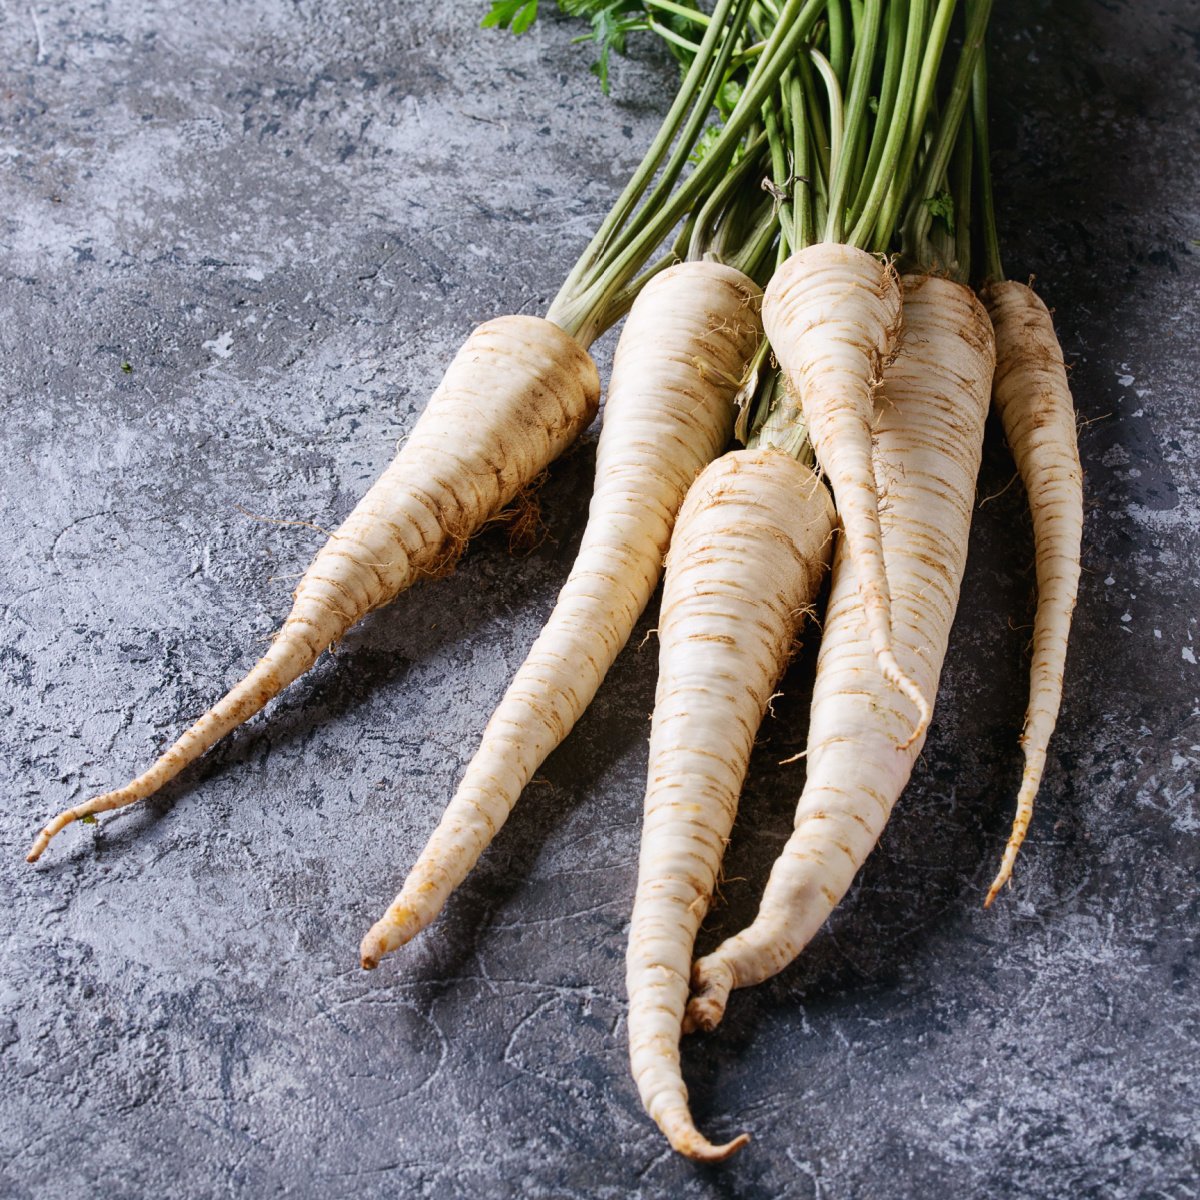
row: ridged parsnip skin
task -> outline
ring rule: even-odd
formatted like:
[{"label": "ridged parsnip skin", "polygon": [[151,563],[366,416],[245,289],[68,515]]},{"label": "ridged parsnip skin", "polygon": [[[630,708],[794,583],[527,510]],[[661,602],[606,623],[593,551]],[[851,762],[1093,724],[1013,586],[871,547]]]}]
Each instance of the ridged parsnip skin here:
[{"label": "ridged parsnip skin", "polygon": [[[898,744],[915,717],[911,702],[889,687],[878,671],[852,557],[843,541],[837,550],[814,687],[806,754],[806,782],[797,807],[794,830],[772,870],[754,922],[694,965],[687,1028],[713,1028],[722,1017],[730,989],[756,984],[780,971],[794,960],[841,899],[876,842],[911,773],[924,737],[902,749]],[[892,591],[892,616],[896,655],[902,667],[928,696],[934,697],[957,603],[964,566],[995,355],[987,314],[968,288],[941,278],[904,278],[904,325],[900,350],[876,398],[874,470],[880,482],[882,544]]]},{"label": "ridged parsnip skin", "polygon": [[430,923],[505,822],[535,771],[564,739],[592,699],[656,588],[677,512],[692,481],[729,440],[735,413],[734,398],[740,379],[761,338],[761,290],[741,272],[717,263],[687,262],[669,269],[649,282],[633,306],[618,344],[597,452],[596,481],[588,524],[574,565],[552,613],[487,726],[480,745],[442,819],[390,908],[362,940],[361,961],[368,970]]},{"label": "ridged parsnip skin", "polygon": [[1030,287],[1007,280],[990,286],[982,295],[996,333],[997,363],[992,396],[1030,502],[1033,523],[1038,600],[1034,625],[1029,702],[1021,741],[1024,751],[1024,768],[1014,823],[1000,869],[984,902],[988,906],[1011,876],[1013,865],[1030,823],[1062,697],[1067,645],[1080,575],[1083,512],[1082,471],[1078,452],[1075,413],[1061,350],[1048,309]]},{"label": "ridged parsnip skin", "polygon": [[571,335],[542,318],[515,314],[491,320],[476,328],[459,351],[399,453],[313,560],[296,589],[293,608],[264,656],[232,690],[179,738],[147,771],[121,789],[93,798],[61,813],[37,837],[27,857],[34,862],[57,832],[80,817],[122,807],[153,794],[225,735],[259,711],[369,611],[387,603],[414,582],[452,562],[465,540],[567,447],[594,418],[599,400],[599,374],[590,356]]},{"label": "ridged parsnip skin", "polygon": [[828,492],[810,469],[778,450],[734,451],[717,460],[697,479],[684,503],[669,552],[659,626],[660,670],[652,728],[638,881],[627,953],[631,1069],[645,1107],[677,1151],[701,1161],[719,1161],[748,1141],[746,1135],[715,1147],[693,1126],[681,1073],[680,1042],[695,935],[709,905],[754,742],[765,708],[788,660],[799,625],[814,600],[829,560],[834,516]]},{"label": "ridged parsnip skin", "polygon": [[874,652],[885,676],[914,701],[917,711],[913,727],[900,738],[902,743],[914,741],[927,727],[931,709],[927,698],[897,663],[894,653],[889,580],[880,546],[879,495],[871,457],[874,393],[893,350],[901,316],[901,292],[893,269],[879,258],[855,247],[823,242],[794,253],[775,273],[765,292],[763,310],[764,329],[787,382],[789,396],[800,406],[819,465],[827,476],[835,498],[849,553],[854,560]]}]

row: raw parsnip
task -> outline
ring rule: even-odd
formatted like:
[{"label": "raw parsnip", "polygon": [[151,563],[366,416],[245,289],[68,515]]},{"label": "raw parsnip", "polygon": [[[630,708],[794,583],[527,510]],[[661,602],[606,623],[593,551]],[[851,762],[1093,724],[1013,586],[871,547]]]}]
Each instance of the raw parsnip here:
[{"label": "raw parsnip", "polygon": [[818,462],[830,480],[844,532],[846,550],[854,564],[871,644],[883,675],[912,701],[916,709],[913,727],[900,738],[901,743],[914,743],[925,731],[931,711],[928,696],[898,661],[894,650],[889,580],[881,547],[878,487],[871,460],[873,397],[894,347],[901,316],[901,295],[894,271],[880,258],[856,247],[825,242],[797,251],[777,270],[766,290],[763,309],[764,327],[795,402],[799,404]]},{"label": "raw parsnip", "polygon": [[1067,645],[1080,574],[1083,509],[1082,478],[1073,405],[1062,353],[1048,309],[1031,288],[1017,282],[1003,281],[989,285],[982,293],[995,332],[997,361],[992,395],[1028,497],[1033,520],[1038,598],[1034,627],[1029,701],[1022,738],[1025,764],[1014,823],[999,870],[984,903],[989,906],[1009,878],[1030,822],[1062,696]]},{"label": "raw parsnip", "polygon": [[644,1106],[677,1150],[697,1160],[718,1161],[745,1144],[745,1136],[715,1147],[693,1126],[681,1073],[679,1044],[695,935],[709,905],[755,737],[769,699],[789,657],[799,625],[812,604],[828,563],[834,513],[826,490],[810,469],[776,449],[730,452],[708,467],[693,485],[681,511],[669,553],[659,626],[660,670],[652,729],[639,872],[627,953],[631,1066]]},{"label": "raw parsnip", "polygon": [[740,271],[712,262],[682,262],[652,279],[635,302],[618,343],[597,452],[595,491],[579,553],[554,609],[487,726],[481,743],[440,823],[386,914],[367,934],[361,946],[361,963],[368,968],[423,929],[435,916],[503,824],[537,768],[564,739],[589,704],[644,609],[658,581],[677,512],[692,481],[728,441],[735,413],[734,394],[761,336],[761,290]]},{"label": "raw parsnip", "polygon": [[599,378],[594,362],[579,341],[551,322],[534,316],[504,316],[477,327],[464,343],[399,453],[314,559],[296,589],[293,608],[264,656],[232,690],[178,739],[147,771],[122,788],[85,801],[61,813],[42,830],[26,857],[35,862],[56,833],[81,817],[122,807],[151,795],[310,668],[318,657],[369,611],[387,603],[414,582],[453,561],[469,537],[564,450],[593,419],[599,403]]},{"label": "raw parsnip", "polygon": [[[772,871],[754,922],[694,965],[687,1027],[712,1029],[722,1017],[730,990],[763,981],[792,962],[838,903],[877,840],[911,772],[924,739],[898,747],[914,718],[913,703],[887,686],[879,671],[852,550],[842,541],[836,555],[811,710],[806,757],[807,773],[793,832]],[[995,353],[987,314],[968,288],[944,279],[913,276],[904,279],[904,325],[898,354],[875,401],[874,469],[886,502],[881,512],[882,548],[891,587],[895,651],[902,668],[928,696],[934,697],[961,584]]]}]

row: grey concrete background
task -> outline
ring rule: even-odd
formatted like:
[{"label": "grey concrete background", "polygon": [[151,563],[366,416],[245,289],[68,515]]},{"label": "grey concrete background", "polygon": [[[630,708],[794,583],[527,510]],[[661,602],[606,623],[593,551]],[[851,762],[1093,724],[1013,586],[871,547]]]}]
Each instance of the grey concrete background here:
[{"label": "grey concrete background", "polygon": [[[749,1128],[754,1145],[722,1170],[697,1168],[672,1156],[640,1108],[625,1065],[622,965],[654,675],[651,610],[596,702],[435,928],[370,976],[356,967],[356,944],[415,856],[567,570],[585,518],[593,441],[556,466],[543,498],[552,537],[523,561],[485,535],[451,578],[420,588],[366,621],[331,659],[153,803],[63,835],[36,869],[21,861],[29,837],[53,809],[125,781],[253,659],[321,535],[246,515],[334,524],[384,465],[468,328],[502,311],[540,311],[640,153],[674,84],[670,66],[650,52],[619,68],[614,102],[602,101],[565,24],[549,23],[521,41],[477,30],[482,3],[305,0],[206,4],[0,3],[0,371],[3,379],[0,772],[7,808],[0,835],[0,1194],[7,1197],[1189,1197],[1197,1194],[1197,836],[1197,339],[1200,5],[1022,1],[998,6],[993,67],[998,195],[1010,275],[1034,274],[1056,313],[1081,413],[1090,512],[1068,695],[1042,800],[1013,891],[990,913],[979,906],[1006,834],[1017,779],[1032,587],[1029,521],[997,428],[991,428],[968,575],[931,742],[883,841],[834,919],[795,968],[735,1000],[721,1032],[685,1045],[697,1119],[716,1138]],[[705,946],[749,917],[799,787],[797,768],[774,765],[803,744],[809,653],[800,659],[765,730]]]}]

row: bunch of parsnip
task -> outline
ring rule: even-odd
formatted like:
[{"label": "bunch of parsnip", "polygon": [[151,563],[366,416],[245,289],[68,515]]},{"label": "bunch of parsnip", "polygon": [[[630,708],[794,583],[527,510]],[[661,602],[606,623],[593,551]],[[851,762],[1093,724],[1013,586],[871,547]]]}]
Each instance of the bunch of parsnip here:
[{"label": "bunch of parsnip", "polygon": [[[877,840],[925,742],[962,578],[989,397],[998,408],[1033,508],[1039,594],[1023,779],[1014,831],[988,903],[1007,879],[1028,825],[1057,711],[1081,550],[1081,477],[1064,364],[1047,310],[1027,287],[1003,280],[990,195],[983,46],[991,0],[719,0],[711,12],[677,0],[570,0],[562,6],[596,21],[607,84],[607,52],[640,28],[664,36],[680,60],[685,78],[656,140],[544,317],[500,316],[472,332],[394,461],[321,550],[297,587],[294,607],[262,660],[140,777],[58,815],[35,839],[31,862],[66,824],[147,798],[301,675],[358,620],[425,576],[446,571],[475,532],[532,482],[593,420],[601,391],[589,344],[624,315],[598,443],[595,490],[579,554],[547,623],[492,716],[457,791],[393,903],[362,940],[361,963],[370,969],[430,923],[500,829],[535,772],[588,706],[665,573],[642,845],[627,957],[631,1063],[644,1106],[678,1151],[701,1160],[724,1159],[747,1139],[714,1146],[693,1126],[679,1064],[681,1033],[718,1024],[732,989],[763,981],[793,961],[839,901]],[[755,738],[766,707],[831,569],[795,829],[774,866],[754,922],[693,964],[695,936],[709,908]],[[495,0],[487,23],[526,29],[537,16],[537,0]]]}]

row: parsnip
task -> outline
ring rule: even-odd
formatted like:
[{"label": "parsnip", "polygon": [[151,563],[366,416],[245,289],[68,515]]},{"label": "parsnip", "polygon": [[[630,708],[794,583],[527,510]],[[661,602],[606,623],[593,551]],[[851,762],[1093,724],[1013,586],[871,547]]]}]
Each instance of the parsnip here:
[{"label": "parsnip", "polygon": [[1021,740],[1025,763],[1014,822],[999,871],[987,894],[985,905],[990,905],[1011,875],[1015,859],[1029,827],[1061,701],[1068,640],[1080,575],[1083,511],[1082,478],[1073,405],[1062,353],[1048,309],[1031,288],[1011,280],[991,284],[982,294],[996,334],[997,364],[992,396],[1029,499],[1033,520],[1038,597],[1034,626],[1029,701]]},{"label": "parsnip", "polygon": [[682,262],[653,279],[635,302],[618,343],[597,453],[595,489],[579,554],[554,609],[485,730],[481,744],[442,819],[390,908],[362,940],[361,962],[368,969],[430,923],[503,824],[537,768],[565,738],[595,694],[657,585],[677,512],[693,479],[728,441],[735,412],[734,393],[761,336],[761,290],[742,272],[714,262]]},{"label": "parsnip", "polygon": [[758,727],[827,567],[832,540],[833,510],[826,490],[809,468],[776,449],[755,449],[726,453],[697,478],[683,506],[669,553],[659,627],[660,671],[652,729],[638,881],[626,956],[631,1066],[644,1105],[676,1150],[702,1161],[722,1160],[747,1142],[745,1134],[722,1146],[713,1145],[693,1126],[681,1073],[679,1045],[695,936],[709,904]]},{"label": "parsnip", "polygon": [[853,559],[871,644],[883,675],[912,701],[916,710],[913,727],[901,737],[901,744],[912,743],[924,733],[931,711],[928,697],[898,662],[894,651],[889,581],[881,548],[878,487],[871,461],[873,398],[893,349],[901,315],[901,294],[893,270],[877,256],[848,245],[817,243],[793,254],[776,272],[766,290],[763,311],[764,328],[793,396],[799,404],[817,459],[830,481],[844,533],[847,552]]},{"label": "parsnip", "polygon": [[468,538],[542,471],[591,422],[599,403],[599,377],[593,360],[575,338],[547,320],[531,316],[505,316],[480,325],[461,348],[399,453],[314,559],[296,589],[293,608],[269,648],[253,669],[174,743],[148,770],[125,786],[75,805],[56,816],[36,838],[26,858],[35,862],[56,833],[79,818],[116,809],[152,795],[305,672],[366,613],[385,604],[424,575],[434,573],[456,557]]}]

